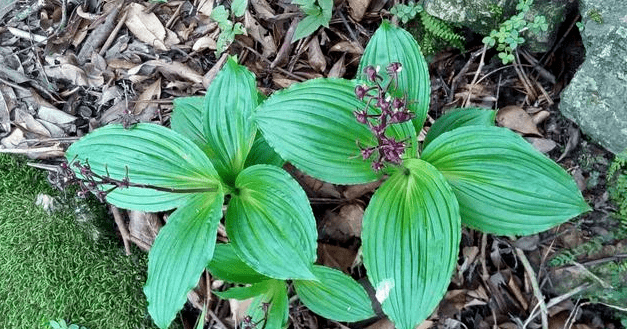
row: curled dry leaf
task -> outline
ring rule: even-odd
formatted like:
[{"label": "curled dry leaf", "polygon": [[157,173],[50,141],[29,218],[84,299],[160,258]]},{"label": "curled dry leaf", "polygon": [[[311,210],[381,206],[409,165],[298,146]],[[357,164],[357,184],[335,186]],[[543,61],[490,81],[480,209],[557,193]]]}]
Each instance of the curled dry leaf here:
[{"label": "curled dry leaf", "polygon": [[214,6],[214,1],[212,0],[201,0],[198,6],[198,12],[208,17],[210,16]]},{"label": "curled dry leaf", "polygon": [[199,84],[203,84],[203,77],[198,73],[187,66],[179,62],[173,62],[169,63],[162,60],[151,60],[136,66],[129,70],[128,73],[130,75],[135,75],[141,72],[143,74],[150,74],[155,68],[167,77],[170,76],[176,76],[193,82]]},{"label": "curled dry leaf", "polygon": [[158,232],[162,225],[157,214],[131,210],[128,213],[129,219],[129,223],[128,227],[131,238],[140,248],[147,251],[153,243],[156,237]]},{"label": "curled dry leaf", "polygon": [[47,137],[51,137],[50,132],[38,121],[30,114],[24,110],[20,108],[16,108],[14,111],[14,124],[15,124],[21,127],[25,130],[39,135]]},{"label": "curled dry leaf", "polygon": [[325,235],[336,241],[345,242],[352,238],[361,236],[362,226],[362,222],[364,211],[363,207],[358,204],[349,204],[341,207],[338,213],[328,211],[322,221],[321,235]]},{"label": "curled dry leaf", "polygon": [[277,53],[277,48],[272,35],[251,15],[249,11],[246,11],[244,19],[244,24],[246,31],[248,35],[252,36],[253,39],[261,44],[263,49],[263,56],[267,58],[271,57]]},{"label": "curled dry leaf", "polygon": [[337,52],[348,53],[352,54],[359,55],[363,54],[364,49],[358,44],[354,42],[350,41],[340,41],[331,47],[329,51],[332,52]]},{"label": "curled dry leaf", "polygon": [[193,51],[197,52],[205,49],[216,50],[217,48],[216,40],[210,35],[205,35],[197,39],[192,48]]},{"label": "curled dry leaf", "polygon": [[357,252],[353,250],[341,247],[323,243],[318,243],[318,249],[319,261],[322,265],[338,269],[343,271],[347,273],[354,263],[357,256]]},{"label": "curled dry leaf", "polygon": [[89,87],[100,87],[104,83],[104,79],[102,75],[87,75],[84,70],[74,65],[67,63],[57,65],[44,67],[44,71],[48,77],[64,81],[68,81],[74,85],[78,86]]},{"label": "curled dry leaf", "polygon": [[2,146],[2,148],[10,149],[14,149],[24,147],[26,146],[24,134],[23,130],[19,128],[14,128],[12,132],[6,137],[1,140],[0,143]]},{"label": "curled dry leaf", "polygon": [[541,124],[543,122],[550,116],[550,112],[545,110],[542,110],[538,112],[533,114],[532,119],[533,123],[537,125]]},{"label": "curled dry leaf", "polygon": [[532,118],[525,110],[518,106],[512,105],[511,106],[507,106],[499,110],[496,116],[496,122],[500,125],[511,129],[520,133],[524,135],[534,135],[542,138],[542,134],[538,130]]},{"label": "curled dry leaf", "polygon": [[348,0],[349,9],[349,13],[354,20],[358,22],[361,21],[371,1],[372,0]]},{"label": "curled dry leaf", "polygon": [[344,53],[341,58],[332,66],[328,74],[327,73],[327,77],[332,78],[330,77],[342,78],[344,75],[346,71],[345,64],[345,59],[346,55]]},{"label": "curled dry leaf", "polygon": [[160,20],[158,18],[154,13],[145,13],[146,7],[137,3],[131,3],[127,5],[128,15],[125,24],[135,37],[161,51],[167,51],[168,49],[165,43],[166,31]]},{"label": "curled dry leaf", "polygon": [[141,114],[150,104],[150,102],[153,98],[160,99],[161,89],[161,80],[160,78],[148,86],[146,88],[139,96],[137,100],[133,109],[133,114],[137,115]]},{"label": "curled dry leaf", "polygon": [[319,72],[324,72],[326,68],[326,60],[320,46],[319,41],[317,36],[314,36],[311,40],[308,45],[308,61],[312,68]]}]

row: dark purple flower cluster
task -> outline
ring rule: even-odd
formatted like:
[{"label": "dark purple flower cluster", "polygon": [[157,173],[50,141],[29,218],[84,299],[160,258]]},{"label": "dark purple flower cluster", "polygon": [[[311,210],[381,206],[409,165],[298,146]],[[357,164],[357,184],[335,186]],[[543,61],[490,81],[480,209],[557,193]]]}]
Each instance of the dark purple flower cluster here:
[{"label": "dark purple flower cluster", "polygon": [[[130,186],[128,175],[121,180],[114,179],[108,176],[99,175],[92,171],[91,167],[87,161],[83,164],[78,160],[69,163],[60,163],[60,175],[63,177],[64,187],[75,185],[79,186],[78,197],[85,198],[90,192],[96,196],[101,202],[105,202],[107,194],[116,188],[126,188]],[[113,186],[106,190],[102,189],[103,185]],[[81,177],[77,177],[75,170],[79,172]],[[70,168],[72,167],[77,169]]]},{"label": "dark purple flower cluster", "polygon": [[[382,87],[383,77],[379,75],[379,69],[372,66],[367,66],[364,70],[367,80],[373,87],[366,84],[356,86],[355,93],[358,100],[366,100],[365,108],[354,111],[355,118],[359,123],[367,125],[370,130],[377,139],[377,146],[371,147],[360,147],[363,160],[368,160],[373,154],[378,153],[378,159],[372,162],[372,167],[374,171],[379,171],[384,167],[385,163],[401,164],[404,151],[406,146],[404,141],[399,141],[394,138],[385,135],[386,130],[390,125],[402,123],[413,119],[413,113],[406,107],[406,99],[391,97],[388,93],[390,86],[398,81],[398,75],[402,69],[402,65],[397,62],[389,64],[386,68],[386,72],[391,79],[386,85]],[[375,114],[369,114],[369,110],[372,106],[379,110]]]}]

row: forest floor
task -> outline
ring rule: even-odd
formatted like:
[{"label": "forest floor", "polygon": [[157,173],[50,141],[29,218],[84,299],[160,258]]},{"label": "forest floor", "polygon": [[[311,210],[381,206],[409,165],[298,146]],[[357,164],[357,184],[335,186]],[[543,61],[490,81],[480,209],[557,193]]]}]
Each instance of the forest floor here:
[{"label": "forest floor", "polygon": [[[228,55],[233,54],[256,75],[259,89],[267,95],[296,82],[318,77],[353,77],[365,46],[382,19],[391,19],[391,2],[379,0],[336,1],[330,26],[294,43],[289,42],[302,15],[298,7],[286,1],[252,0],[243,18],[238,19],[248,32],[237,36],[226,52],[216,57],[220,31],[209,15],[216,5],[213,0],[173,1],[161,3],[86,0],[82,5],[66,0],[27,2],[0,0],[0,152],[25,155],[43,165],[57,165],[63,158],[64,150],[74,141],[98,127],[115,122],[122,122],[128,109],[135,120],[168,126],[174,97],[202,95]],[[560,94],[583,61],[585,53],[574,19],[565,22],[555,47],[547,54],[535,54],[520,50],[522,67],[501,64],[494,51],[483,52],[482,37],[466,31],[466,51],[447,47],[429,57],[432,94],[427,126],[449,109],[468,105],[504,109],[497,116],[497,123],[518,132],[572,174],[593,211],[546,232],[526,238],[499,237],[464,228],[457,271],[439,308],[420,328],[540,328],[541,318],[546,317],[550,328],[621,328],[627,320],[627,262],[627,231],[615,214],[621,208],[608,190],[621,190],[607,174],[615,156],[593,143],[558,112]],[[362,214],[377,184],[357,186],[338,186],[312,179],[287,165],[287,169],[297,178],[310,197],[319,227],[319,263],[343,269],[357,279],[364,279],[364,268],[357,260]],[[242,307],[207,294],[207,277],[191,295],[183,314],[184,327],[191,328],[204,301],[210,304],[209,328],[232,327]],[[142,214],[113,211],[112,218],[129,233],[119,235],[125,246],[132,242],[147,251],[164,214]],[[386,320],[348,325],[327,320],[308,311],[296,299],[290,307],[290,328],[393,327]],[[538,297],[545,302],[546,308],[538,306]]]}]

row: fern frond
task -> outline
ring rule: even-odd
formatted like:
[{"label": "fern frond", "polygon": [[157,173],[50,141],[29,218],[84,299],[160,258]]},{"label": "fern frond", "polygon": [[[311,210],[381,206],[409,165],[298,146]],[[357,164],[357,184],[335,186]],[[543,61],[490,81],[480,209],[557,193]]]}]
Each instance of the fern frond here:
[{"label": "fern frond", "polygon": [[464,37],[454,32],[452,28],[449,24],[442,20],[436,17],[430,15],[424,10],[418,13],[422,23],[426,31],[446,41],[454,46],[458,48],[463,49],[463,45]]}]

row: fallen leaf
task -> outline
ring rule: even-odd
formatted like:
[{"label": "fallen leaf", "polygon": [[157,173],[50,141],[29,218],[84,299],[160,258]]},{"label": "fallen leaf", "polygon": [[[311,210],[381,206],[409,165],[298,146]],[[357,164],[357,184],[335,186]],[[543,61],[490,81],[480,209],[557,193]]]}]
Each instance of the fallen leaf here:
[{"label": "fallen leaf", "polygon": [[364,210],[362,206],[358,204],[348,204],[341,207],[338,213],[330,211],[325,215],[321,223],[321,235],[330,237],[333,240],[345,242],[354,237],[359,237],[361,234]]},{"label": "fallen leaf", "polygon": [[159,78],[154,82],[147,87],[139,96],[135,103],[133,111],[134,114],[137,115],[141,114],[144,110],[146,108],[149,106],[150,102],[153,98],[160,99],[161,89],[161,79]]},{"label": "fallen leaf", "polygon": [[47,137],[51,137],[50,132],[39,122],[30,114],[24,110],[20,108],[16,108],[14,111],[14,117],[15,115],[14,123],[22,128],[27,131],[43,136]]},{"label": "fallen leaf", "polygon": [[37,114],[40,119],[59,125],[63,126],[71,123],[78,119],[76,117],[50,106],[40,106]]},{"label": "fallen leaf", "polygon": [[198,38],[192,47],[192,50],[196,52],[201,51],[205,49],[216,50],[217,48],[216,40],[210,35],[206,35],[202,37]]},{"label": "fallen leaf", "polygon": [[158,60],[151,60],[136,66],[127,71],[129,75],[137,75],[141,70],[142,75],[151,74],[156,69],[167,77],[176,76],[193,82],[199,84],[203,84],[203,76],[198,73],[187,66],[179,62],[172,62],[168,63],[160,59]]},{"label": "fallen leaf", "polygon": [[341,41],[333,45],[329,50],[329,52],[339,52],[360,55],[363,53],[364,49],[358,44],[354,42],[350,41]]},{"label": "fallen leaf", "polygon": [[550,118],[550,112],[545,110],[542,110],[532,115],[532,120],[534,124],[538,125],[545,121],[549,116]]},{"label": "fallen leaf", "polygon": [[61,65],[48,66],[44,67],[44,71],[48,77],[64,81],[68,81],[74,85],[78,86],[89,87],[99,87],[98,82],[93,85],[91,85],[84,70],[83,70],[76,66],[71,64],[66,63]]},{"label": "fallen leaf", "polygon": [[213,9],[214,3],[214,1],[212,0],[201,0],[198,6],[198,12],[208,17],[210,16]]},{"label": "fallen leaf", "polygon": [[12,149],[24,147],[26,146],[24,134],[23,130],[19,128],[14,128],[12,132],[6,137],[1,140],[0,139],[0,143],[4,148],[8,149]]},{"label": "fallen leaf", "polygon": [[543,153],[547,153],[551,151],[557,147],[557,143],[554,141],[550,139],[533,137],[526,137],[525,139],[537,150]]},{"label": "fallen leaf", "polygon": [[525,110],[518,106],[513,105],[502,108],[498,111],[496,117],[496,122],[500,125],[521,133],[524,135],[534,135],[542,137],[536,126],[533,122],[532,118]]},{"label": "fallen leaf", "polygon": [[348,271],[352,266],[358,254],[353,250],[341,247],[323,243],[318,243],[318,260],[322,265],[342,270],[344,272],[348,273]]},{"label": "fallen leaf", "polygon": [[162,225],[157,214],[131,210],[128,212],[129,222],[128,229],[132,240],[143,250],[148,250],[153,243]]},{"label": "fallen leaf", "polygon": [[349,186],[344,190],[343,194],[346,199],[353,200],[359,198],[365,194],[373,192],[383,183],[380,179],[379,181],[363,184],[353,185]]},{"label": "fallen leaf", "polygon": [[362,19],[370,3],[370,0],[348,0],[349,9],[349,13],[354,20],[358,22],[360,22]]},{"label": "fallen leaf", "polygon": [[342,53],[342,56],[331,68],[327,76],[327,77],[331,77],[342,78],[344,75],[346,71],[345,64],[345,59],[346,55]]},{"label": "fallen leaf", "polygon": [[252,16],[248,10],[247,10],[245,14],[244,25],[247,32],[255,41],[259,42],[262,46],[263,51],[262,56],[268,58],[274,56],[277,52],[277,48],[275,42],[273,38],[272,33],[268,33],[268,31]]},{"label": "fallen leaf", "polygon": [[3,137],[9,134],[11,129],[10,124],[10,110],[6,101],[5,100],[4,96],[2,91],[0,91],[0,137]]},{"label": "fallen leaf", "polygon": [[308,45],[308,59],[310,66],[314,69],[319,72],[324,72],[326,68],[326,60],[320,46],[319,41],[317,36],[313,36],[310,41]]},{"label": "fallen leaf", "polygon": [[128,15],[125,24],[130,31],[140,40],[152,46],[156,49],[162,51],[167,51],[168,49],[164,43],[166,36],[166,30],[157,16],[153,13],[145,13],[146,7],[137,3],[131,3],[127,5]]}]

